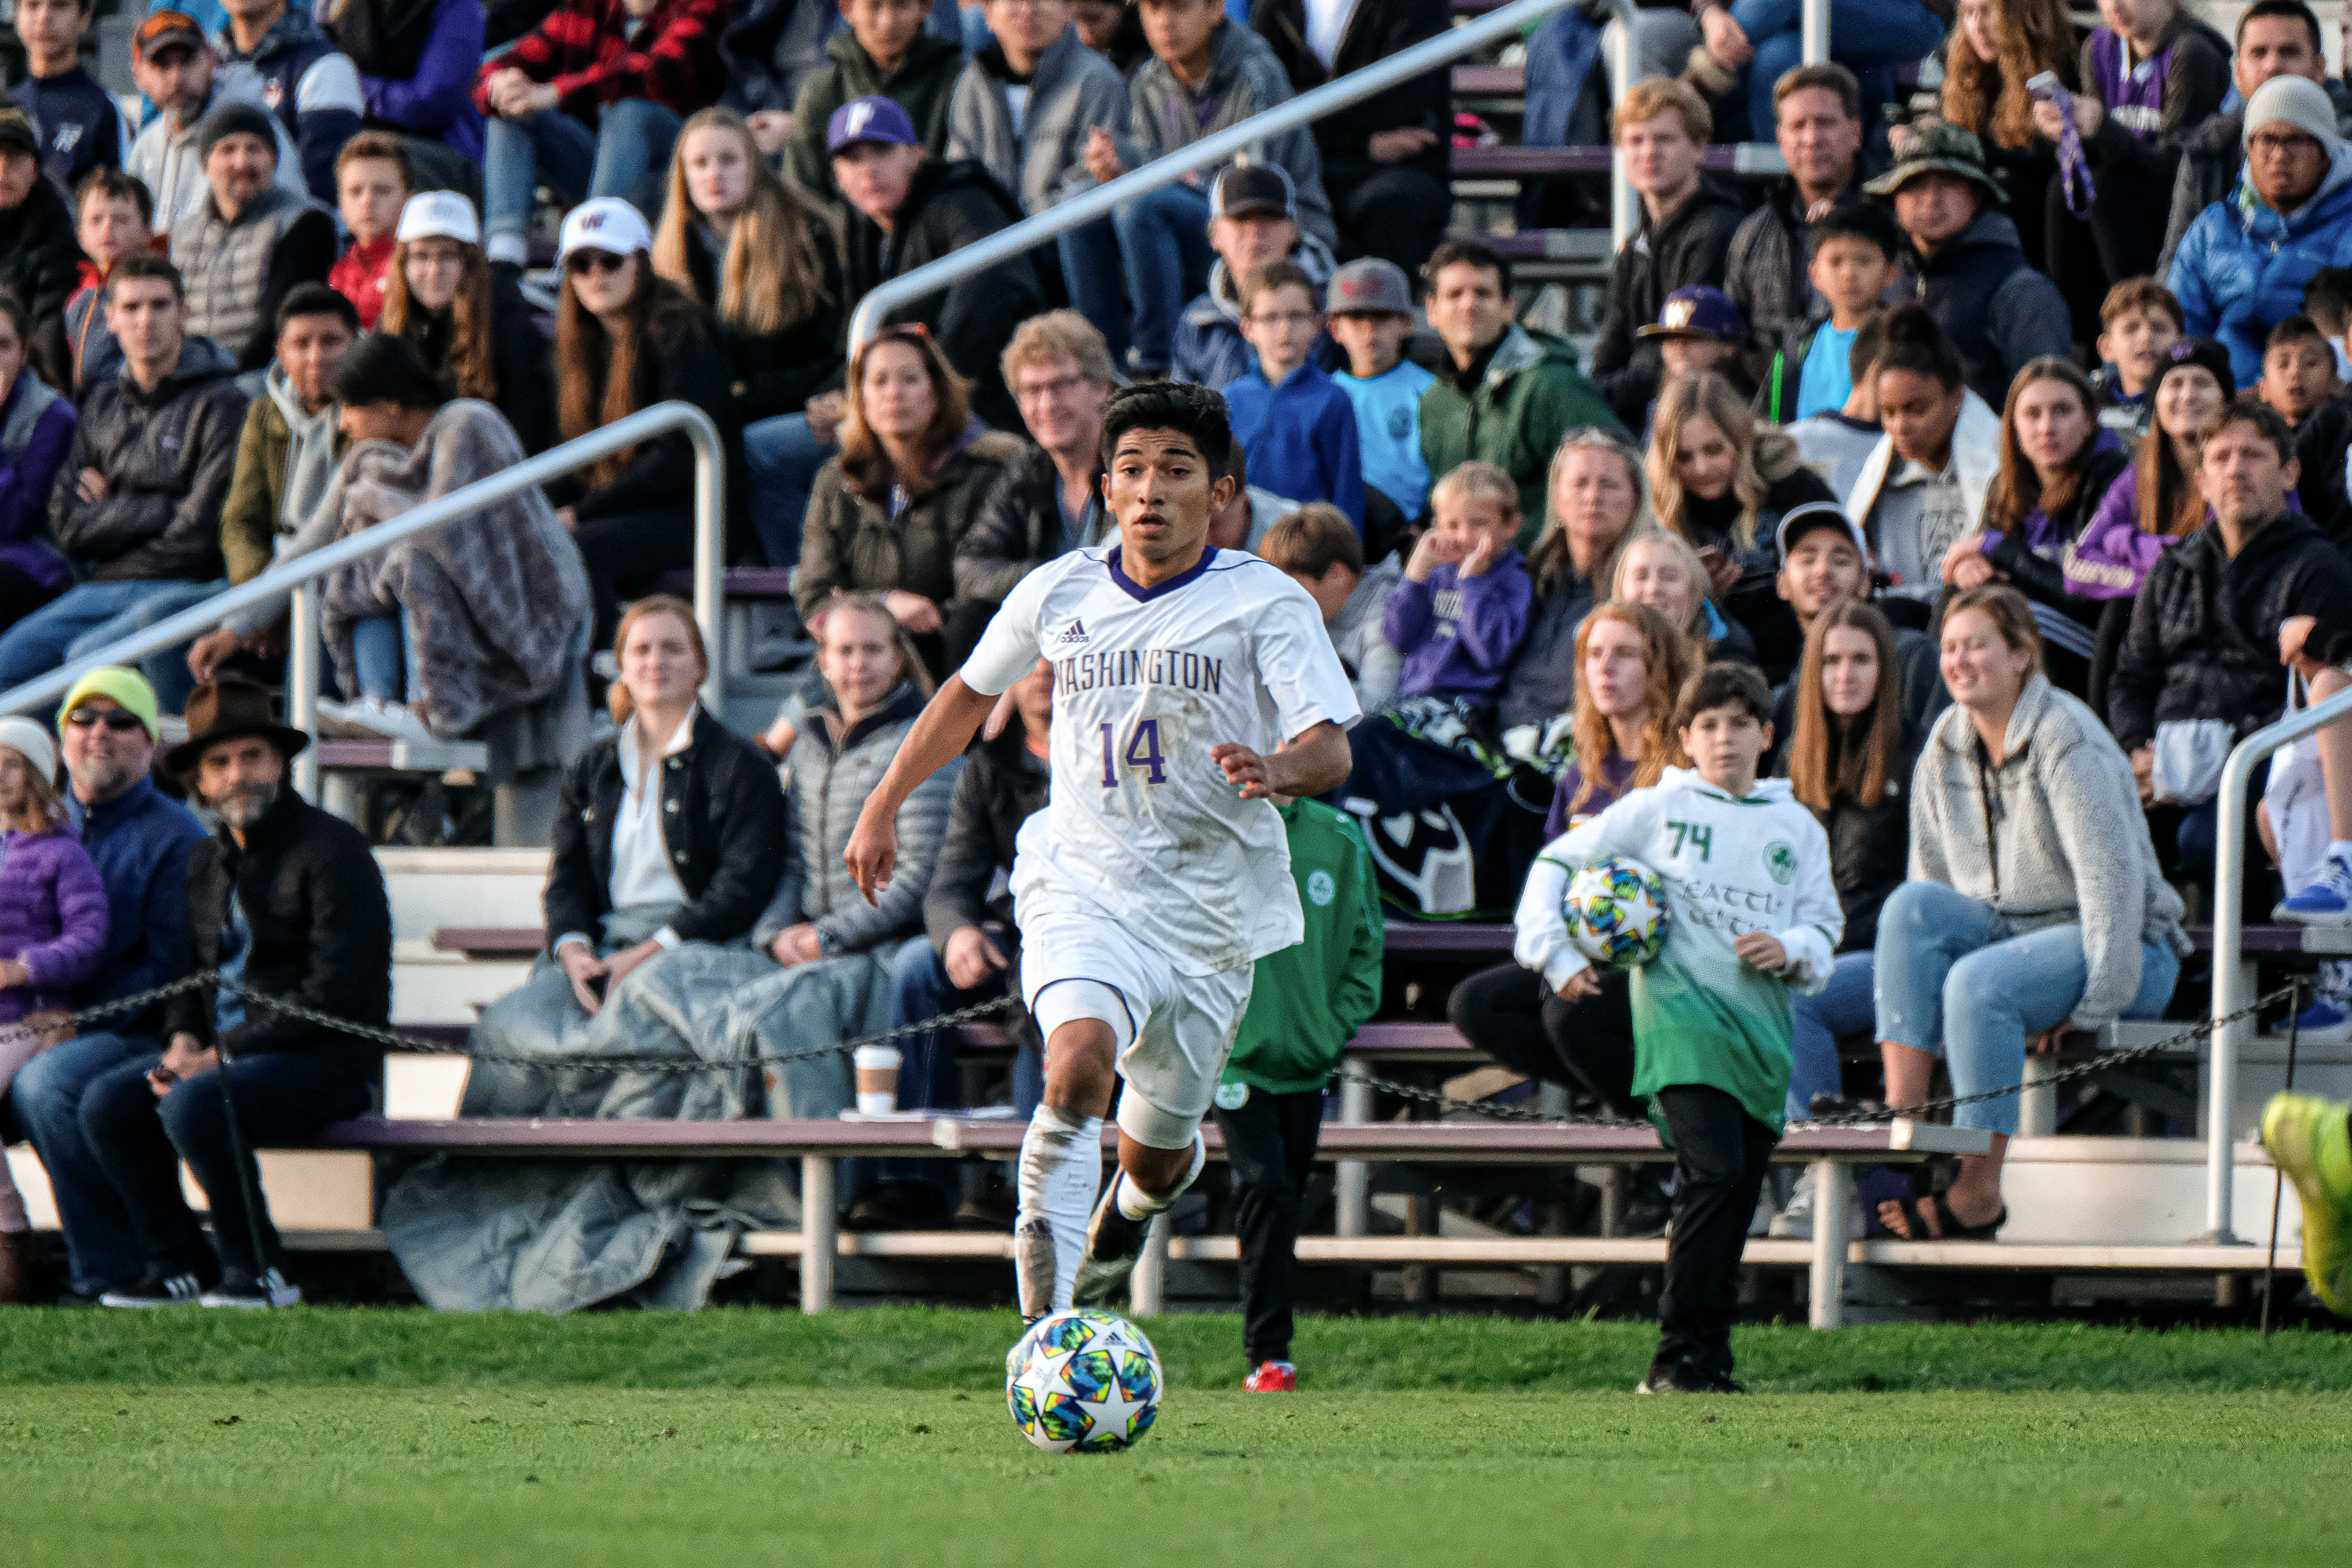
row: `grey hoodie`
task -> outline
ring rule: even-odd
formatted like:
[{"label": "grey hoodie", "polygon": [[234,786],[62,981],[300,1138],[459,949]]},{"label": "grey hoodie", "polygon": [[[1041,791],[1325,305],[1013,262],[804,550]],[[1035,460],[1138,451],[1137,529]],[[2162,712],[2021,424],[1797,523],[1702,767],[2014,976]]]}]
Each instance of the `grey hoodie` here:
[{"label": "grey hoodie", "polygon": [[946,158],[977,160],[1005,189],[1016,192],[1024,214],[1034,215],[1094,183],[1085,168],[1084,151],[1088,129],[1118,125],[1128,115],[1127,84],[1109,62],[1085,47],[1073,26],[1042,53],[1028,86],[1028,97],[1017,132],[1003,82],[988,69],[990,63],[1003,64],[1002,53],[994,44],[965,66],[950,100]]},{"label": "grey hoodie", "polygon": [[[1260,36],[1228,20],[1215,30],[1209,74],[1198,90],[1184,87],[1165,61],[1154,57],[1139,67],[1129,85],[1129,133],[1117,138],[1119,157],[1129,170],[1243,121],[1295,96],[1278,57]],[[1300,126],[1252,143],[1243,162],[1277,164],[1288,174],[1296,189],[1298,222],[1303,230],[1330,246],[1338,242],[1336,225],[1321,177],[1320,159],[1309,127]],[[1205,194],[1219,164],[1200,171],[1200,187]]]},{"label": "grey hoodie", "polygon": [[[314,548],[332,538],[331,531],[297,549],[292,542],[315,515],[341,462],[335,450],[341,405],[331,401],[315,415],[307,414],[282,365],[274,361],[264,374],[264,389],[289,429],[286,471],[278,526],[275,562]],[[286,608],[286,595],[279,595],[228,617],[222,625],[246,637],[274,624]]]},{"label": "grey hoodie", "polygon": [[2183,956],[2189,952],[2179,896],[2164,881],[2145,823],[2130,762],[2089,708],[2037,674],[2030,678],[2007,728],[2002,765],[1991,768],[1966,710],[1956,705],[1937,720],[1917,766],[1911,805],[1910,878],[1939,882],[1994,908],[2018,936],[2054,926],[2079,925],[2088,964],[2088,984],[2070,1016],[2080,1026],[2094,1030],[2117,1018],[2140,989],[2143,943],[2162,943]]},{"label": "grey hoodie", "polygon": [[1402,557],[1395,552],[1367,568],[1358,584],[1327,628],[1354,689],[1360,710],[1369,715],[1387,706],[1395,696],[1404,658],[1386,638],[1383,623],[1387,601],[1402,577]]}]

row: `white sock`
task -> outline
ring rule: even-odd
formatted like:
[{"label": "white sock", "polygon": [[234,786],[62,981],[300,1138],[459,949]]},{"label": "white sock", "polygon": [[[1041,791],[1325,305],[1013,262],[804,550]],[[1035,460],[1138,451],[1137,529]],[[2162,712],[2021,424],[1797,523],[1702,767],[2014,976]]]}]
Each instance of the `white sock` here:
[{"label": "white sock", "polygon": [[2329,859],[2352,868],[2352,841],[2341,840],[2330,840],[2327,852]]},{"label": "white sock", "polygon": [[1020,1310],[1025,1319],[1070,1308],[1075,1279],[1100,1180],[1102,1118],[1084,1118],[1042,1103],[1035,1110],[1024,1139],[1018,1167],[1014,1256]]},{"label": "white sock", "polygon": [[1145,1194],[1123,1171],[1118,1176],[1113,1194],[1120,1213],[1130,1221],[1142,1221],[1169,1208],[1196,1180],[1205,1163],[1205,1143],[1197,1131],[1194,1136],[1192,1163],[1181,1182],[1164,1197],[1154,1199]]}]

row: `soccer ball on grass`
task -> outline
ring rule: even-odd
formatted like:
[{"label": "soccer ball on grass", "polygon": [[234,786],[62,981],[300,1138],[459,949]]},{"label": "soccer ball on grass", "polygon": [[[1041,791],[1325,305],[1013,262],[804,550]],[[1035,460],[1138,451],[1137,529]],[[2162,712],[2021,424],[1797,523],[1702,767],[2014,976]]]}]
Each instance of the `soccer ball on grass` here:
[{"label": "soccer ball on grass", "polygon": [[1664,885],[1660,876],[1642,862],[1627,858],[1608,858],[1584,867],[1574,875],[1563,897],[1562,916],[1574,945],[1598,967],[1618,971],[1639,967],[1656,957],[1665,941],[1667,927]]},{"label": "soccer ball on grass", "polygon": [[1034,1445],[1049,1453],[1116,1451],[1131,1446],[1150,1430],[1164,1387],[1160,1362],[1149,1340],[1129,1323],[1109,1313],[1082,1308],[1051,1313],[1030,1327],[1007,1355],[1007,1400],[1016,1426]]}]

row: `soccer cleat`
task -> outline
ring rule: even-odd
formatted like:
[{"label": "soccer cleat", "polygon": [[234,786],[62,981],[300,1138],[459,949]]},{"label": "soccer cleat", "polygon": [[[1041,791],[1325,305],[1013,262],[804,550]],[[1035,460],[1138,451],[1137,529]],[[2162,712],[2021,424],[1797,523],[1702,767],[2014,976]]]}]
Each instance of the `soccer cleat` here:
[{"label": "soccer cleat", "polygon": [[2352,1317],[2352,1128],[2347,1128],[2347,1104],[2292,1092],[2275,1095],[2263,1111],[2263,1140],[2278,1168],[2296,1187],[2302,1210],[2302,1248],[2306,1277],[2314,1292],[2331,1311]]},{"label": "soccer cleat", "polygon": [[1073,1294],[1073,1303],[1079,1307],[1098,1306],[1108,1300],[1133,1270],[1148,1241],[1152,1215],[1138,1221],[1126,1216],[1118,1206],[1117,1195],[1124,1178],[1116,1176],[1105,1186],[1088,1226],[1086,1251],[1077,1268]]},{"label": "soccer cleat", "polygon": [[206,1287],[203,1279],[194,1270],[167,1273],[159,1268],[151,1268],[138,1284],[121,1290],[106,1290],[99,1298],[100,1307],[118,1309],[140,1309],[197,1305]]},{"label": "soccer cleat", "polygon": [[203,1292],[198,1304],[208,1309],[263,1309],[289,1307],[302,1304],[301,1289],[287,1281],[277,1268],[266,1270],[258,1279],[244,1272],[226,1274],[215,1289]]},{"label": "soccer cleat", "polygon": [[2337,856],[2329,856],[2320,879],[2274,906],[2273,920],[2307,924],[2332,925],[2352,923],[2352,866]]},{"label": "soccer cleat", "polygon": [[1636,1389],[1637,1394],[1745,1394],[1747,1389],[1727,1374],[1706,1370],[1685,1361],[1667,1364],[1654,1363],[1647,1375]]},{"label": "soccer cleat", "polygon": [[1261,1363],[1245,1378],[1244,1391],[1253,1393],[1286,1393],[1297,1391],[1297,1377],[1296,1366],[1289,1361],[1269,1361]]}]

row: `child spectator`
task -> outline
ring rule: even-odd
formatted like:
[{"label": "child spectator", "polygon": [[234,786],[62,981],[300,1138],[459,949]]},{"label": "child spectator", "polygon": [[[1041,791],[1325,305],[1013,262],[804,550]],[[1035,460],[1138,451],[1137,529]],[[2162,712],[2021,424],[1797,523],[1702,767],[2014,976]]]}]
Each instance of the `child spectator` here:
[{"label": "child spectator", "polygon": [[105,284],[114,267],[128,256],[152,251],[155,238],[151,195],[139,178],[119,169],[100,170],[82,184],[78,199],[78,240],[86,259],[80,266],[80,287],[68,301],[63,320],[60,388],[79,401],[89,385],[118,374],[122,363],[121,350],[106,325],[104,303]]},{"label": "child spectator", "polygon": [[792,132],[784,153],[785,167],[801,192],[838,210],[843,201],[832,165],[827,132],[830,119],[844,106],[860,98],[887,98],[904,109],[918,132],[918,144],[933,155],[943,153],[948,141],[952,97],[966,63],[960,46],[924,31],[927,0],[843,0],[838,12],[845,26],[824,43],[826,60],[803,81],[794,105]]},{"label": "child spectator", "polygon": [[101,84],[80,64],[79,48],[93,16],[94,0],[16,0],[14,26],[24,46],[27,76],[12,89],[13,100],[30,115],[40,135],[42,169],[61,195],[70,195],[94,169],[120,167],[132,138],[121,111]]},{"label": "child spectator", "polygon": [[2100,401],[2102,425],[2132,442],[2146,435],[2153,416],[2152,391],[2170,348],[2184,333],[2184,317],[2177,296],[2152,276],[2126,279],[2110,289],[2101,307],[2102,328],[2096,348],[2103,363],[2092,381]]},{"label": "child spectator", "polygon": [[1434,377],[1431,372],[1403,358],[1402,346],[1414,329],[1411,289],[1404,273],[1392,263],[1370,258],[1349,264],[1333,276],[1327,301],[1327,330],[1349,361],[1333,378],[1353,404],[1365,485],[1392,500],[1407,521],[1420,517],[1426,500],[1430,477],[1421,441],[1419,402]]},{"label": "child spectator", "polygon": [[[107,899],[99,873],[66,815],[56,784],[57,749],[47,730],[34,720],[16,715],[0,720],[0,1093],[5,1093],[19,1069],[53,1042],[10,1027],[43,1013],[64,1013],[74,1005],[73,989],[95,974],[110,929]],[[26,1301],[30,1257],[28,1215],[4,1159],[0,1159],[0,1305]],[[1378,925],[1374,915],[1374,995],[1377,1000]]]},{"label": "child spectator", "polygon": [[1885,310],[1871,314],[1856,333],[1846,361],[1852,389],[1842,407],[1831,409],[1786,426],[1785,433],[1797,442],[1801,460],[1823,475],[1834,496],[1847,496],[1884,432],[1879,421],[1874,369],[1884,345]]},{"label": "child spectator", "polygon": [[1442,479],[1431,493],[1433,525],[1416,545],[1384,613],[1383,633],[1405,659],[1399,687],[1401,696],[1468,700],[1475,709],[1490,710],[1528,625],[1535,590],[1515,542],[1520,527],[1517,486],[1504,471],[1490,464],[1470,461]]},{"label": "child spectator", "polygon": [[2256,395],[2286,421],[2295,440],[2300,473],[2295,489],[2301,509],[2331,540],[2341,541],[2347,524],[2352,524],[2346,500],[2346,456],[2352,444],[2352,403],[2338,374],[2334,346],[2311,317],[2299,313],[2288,316],[2273,328],[2265,346],[2263,371]]},{"label": "child spectator", "polygon": [[[1722,289],[1704,284],[1675,289],[1662,306],[1658,321],[1637,329],[1635,337],[1657,344],[1664,371],[1660,388],[1665,381],[1716,373],[1745,381],[1736,353],[1746,333],[1746,322],[1738,307]],[[1654,414],[1657,399],[1652,398],[1647,413]]]},{"label": "child spectator", "polygon": [[[1651,1097],[1651,1117],[1677,1154],[1671,1238],[1660,1305],[1661,1344],[1641,1389],[1649,1392],[1737,1392],[1728,1332],[1737,1313],[1737,1268],[1773,1146],[1783,1129],[1792,1057],[1790,1014],[1783,986],[1818,994],[1828,983],[1843,926],[1825,833],[1783,780],[1758,780],[1758,766],[1772,743],[1771,699],[1760,675],[1739,665],[1710,665],[1682,690],[1675,715],[1676,739],[1694,766],[1667,769],[1656,788],[1636,792],[1547,847],[1531,870],[1516,918],[1515,956],[1564,999],[1599,994],[1601,979],[1570,938],[1561,918],[1562,896],[1577,868],[1609,856],[1633,856],[1664,875],[1667,891],[1664,946],[1631,981],[1636,1068],[1633,1092]],[[1703,909],[1688,901],[1700,886],[1712,894]]]},{"label": "child spectator", "polygon": [[[1241,331],[1241,285],[1247,275],[1269,260],[1288,259],[1318,282],[1333,275],[1337,265],[1327,245],[1299,225],[1297,189],[1286,171],[1268,165],[1239,165],[1222,172],[1209,190],[1207,289],[1167,321],[1171,379],[1220,387],[1247,373],[1251,351]],[[1128,363],[1140,373],[1155,367],[1158,338],[1144,305],[1137,305]],[[1064,248],[1064,271],[1081,295],[1092,286],[1085,279],[1102,279],[1104,258]],[[1318,347],[1324,364],[1336,363],[1336,351]],[[1096,307],[1081,302],[1077,308],[1096,320]],[[1082,272],[1071,272],[1075,253]]]},{"label": "child spectator", "polygon": [[345,143],[335,163],[339,208],[352,242],[331,270],[328,282],[354,304],[363,331],[373,331],[383,309],[387,281],[401,216],[414,185],[415,173],[408,147],[401,138],[385,131],[363,132]]},{"label": "child spectator", "polygon": [[1325,322],[1315,285],[1304,270],[1285,260],[1262,266],[1244,280],[1243,331],[1256,353],[1256,368],[1223,387],[1235,440],[1250,452],[1259,480],[1268,489],[1299,501],[1322,500],[1338,505],[1360,532],[1364,517],[1364,480],[1353,403],[1310,358]]},{"label": "child spectator", "polygon": [[1402,576],[1402,564],[1395,553],[1367,568],[1360,539],[1343,513],[1328,503],[1310,503],[1272,523],[1261,542],[1256,553],[1295,579],[1315,601],[1355,692],[1360,710],[1369,714],[1387,706],[1395,696],[1402,675],[1402,658],[1384,634],[1385,607]]},{"label": "child spectator", "polygon": [[1296,1246],[1322,1121],[1324,1098],[1347,1044],[1381,1005],[1384,925],[1369,846],[1353,817],[1319,801],[1276,796],[1306,924],[1303,941],[1256,962],[1251,998],[1213,1097],[1213,1111],[1230,1163],[1240,1264],[1248,1393],[1294,1392],[1298,1380],[1290,1354],[1297,1277]]},{"label": "child spectator", "polygon": [[1863,327],[1879,310],[1879,299],[1896,271],[1898,232],[1883,207],[1864,204],[1836,209],[1812,225],[1807,278],[1813,290],[1829,304],[1829,312],[1790,353],[1777,353],[1759,399],[1759,409],[1770,424],[1841,412],[1854,391],[1852,353]]}]

